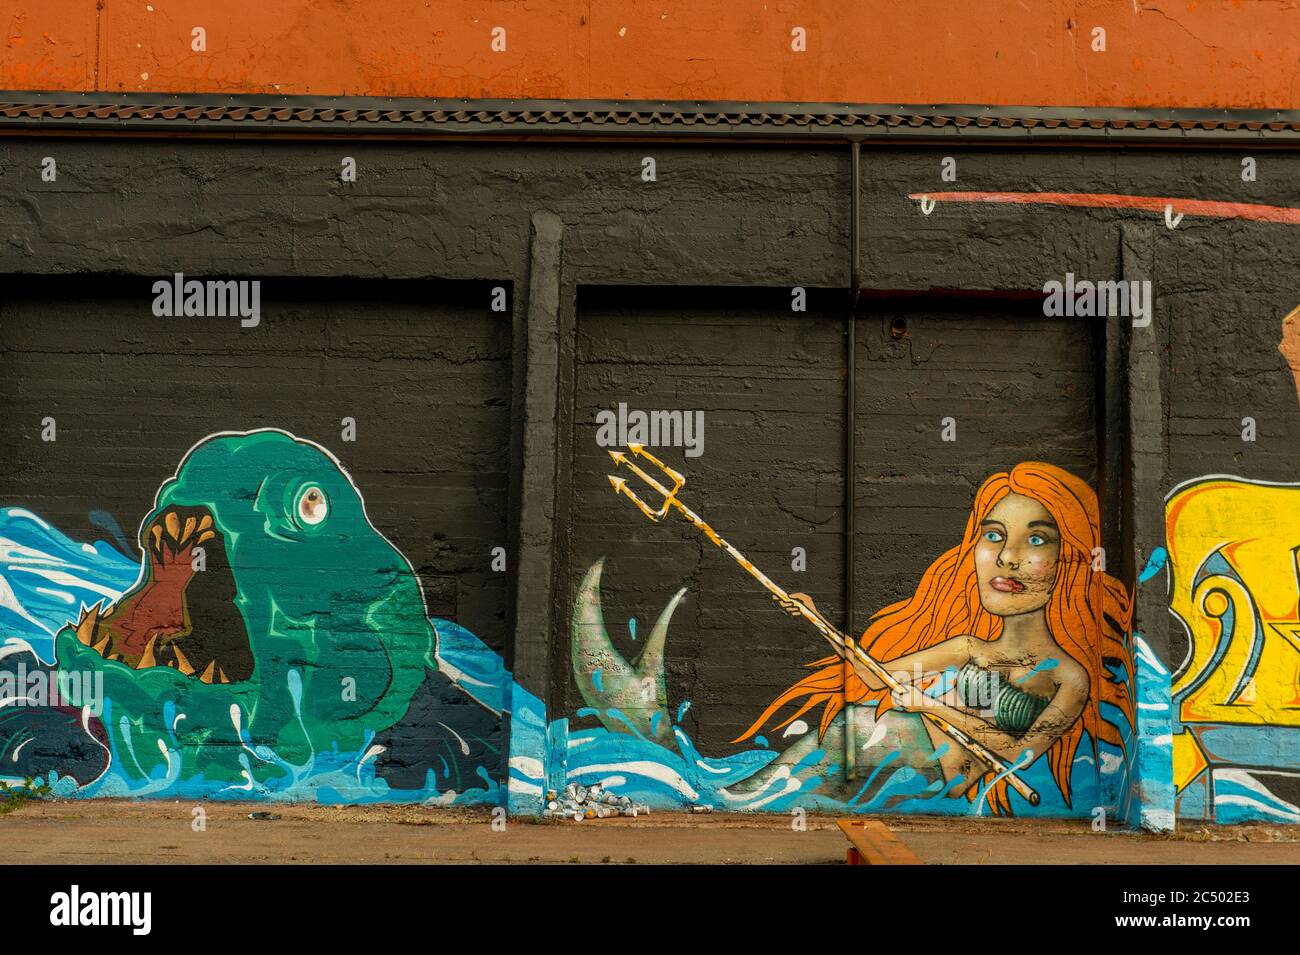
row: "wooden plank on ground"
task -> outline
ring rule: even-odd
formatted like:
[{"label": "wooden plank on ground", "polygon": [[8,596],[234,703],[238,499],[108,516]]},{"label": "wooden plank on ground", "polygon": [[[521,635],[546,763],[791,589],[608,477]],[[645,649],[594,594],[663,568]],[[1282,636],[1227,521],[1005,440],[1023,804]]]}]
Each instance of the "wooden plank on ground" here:
[{"label": "wooden plank on ground", "polygon": [[877,819],[837,819],[838,825],[850,843],[847,856],[847,864],[884,865],[922,865],[921,860],[886,826]]}]

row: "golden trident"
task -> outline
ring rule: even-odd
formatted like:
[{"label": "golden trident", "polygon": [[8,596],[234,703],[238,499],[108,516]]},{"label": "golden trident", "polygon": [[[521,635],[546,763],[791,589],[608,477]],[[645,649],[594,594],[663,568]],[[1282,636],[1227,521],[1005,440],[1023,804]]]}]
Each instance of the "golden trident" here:
[{"label": "golden trident", "polygon": [[[662,505],[656,509],[645,502],[629,487],[627,479],[613,475],[607,476],[616,493],[625,496],[651,521],[661,522],[674,510],[732,558],[784,605],[796,607],[800,615],[813,625],[842,659],[847,660],[862,677],[870,675],[897,694],[905,688],[877,661],[818,612],[801,601],[795,600],[677,497],[685,482],[685,477],[659,460],[641,444],[628,443],[631,456],[621,451],[607,451],[617,466],[625,466],[663,499]],[[1004,760],[935,713],[919,708],[919,713],[972,754],[989,765],[1032,805],[1039,804],[1039,794],[1018,776]],[[672,486],[666,487],[636,464],[639,457],[658,469]]]}]

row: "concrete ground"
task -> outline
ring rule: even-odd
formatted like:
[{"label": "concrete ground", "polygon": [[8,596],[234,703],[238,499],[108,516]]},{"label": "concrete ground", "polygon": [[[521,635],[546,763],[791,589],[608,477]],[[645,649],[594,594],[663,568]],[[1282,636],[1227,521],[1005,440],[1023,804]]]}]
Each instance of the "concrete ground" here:
[{"label": "concrete ground", "polygon": [[[509,820],[501,832],[494,829],[488,813],[420,807],[338,807],[233,803],[194,803],[97,800],[28,802],[0,818],[0,840],[7,863],[675,863],[843,863],[847,843],[830,816],[808,816],[806,831],[794,831],[789,817],[733,814],[697,815],[659,812],[647,817],[568,822]],[[1269,826],[1199,827],[1165,837],[1121,831],[1094,834],[1086,821],[888,817],[884,820],[922,861],[929,864],[1096,863],[1300,864],[1300,830]],[[205,813],[205,829],[195,831],[195,808]],[[253,812],[274,814],[276,819],[249,819]]]}]

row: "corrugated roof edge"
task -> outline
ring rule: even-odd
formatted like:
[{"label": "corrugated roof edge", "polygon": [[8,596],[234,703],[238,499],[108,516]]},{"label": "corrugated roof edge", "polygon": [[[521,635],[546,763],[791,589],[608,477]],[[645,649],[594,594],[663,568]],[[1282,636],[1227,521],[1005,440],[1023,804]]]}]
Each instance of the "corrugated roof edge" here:
[{"label": "corrugated roof edge", "polygon": [[679,101],[470,100],[191,94],[131,94],[0,91],[0,130],[35,132],[58,129],[129,132],[153,129],[170,132],[380,135],[392,133],[437,136],[493,135],[646,136],[650,135],[835,140],[1080,140],[1164,143],[1260,142],[1300,145],[1300,110],[1121,109],[959,104],[927,105]]}]

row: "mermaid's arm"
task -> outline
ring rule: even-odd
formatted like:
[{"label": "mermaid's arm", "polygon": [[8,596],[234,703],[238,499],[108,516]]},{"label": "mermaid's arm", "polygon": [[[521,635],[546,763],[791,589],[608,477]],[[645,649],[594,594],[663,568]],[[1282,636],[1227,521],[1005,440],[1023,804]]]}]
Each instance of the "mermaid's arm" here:
[{"label": "mermaid's arm", "polygon": [[[905,686],[918,686],[948,670],[958,670],[971,659],[970,638],[962,634],[943,641],[935,645],[894,659],[877,661],[894,679]],[[872,690],[886,689],[886,685],[856,659],[853,663],[857,676]]]},{"label": "mermaid's arm", "polygon": [[1023,735],[1014,735],[997,728],[993,722],[969,711],[951,706],[924,694],[916,687],[909,687],[906,695],[896,700],[896,704],[909,711],[925,710],[940,717],[992,751],[1011,765],[1028,766],[1052,745],[1078,718],[1087,702],[1088,686],[1064,681],[1057,689],[1047,706]]},{"label": "mermaid's arm", "polygon": [[[959,669],[971,659],[970,636],[959,635],[918,651],[893,659],[876,661],[883,667],[899,682],[905,685],[918,684],[927,678],[936,676],[950,668]],[[794,616],[800,616],[795,603],[799,602],[816,612],[812,598],[805,593],[790,593],[790,601],[772,598],[789,613]],[[853,664],[857,676],[872,690],[883,690],[887,686],[868,668],[855,660]]]}]

